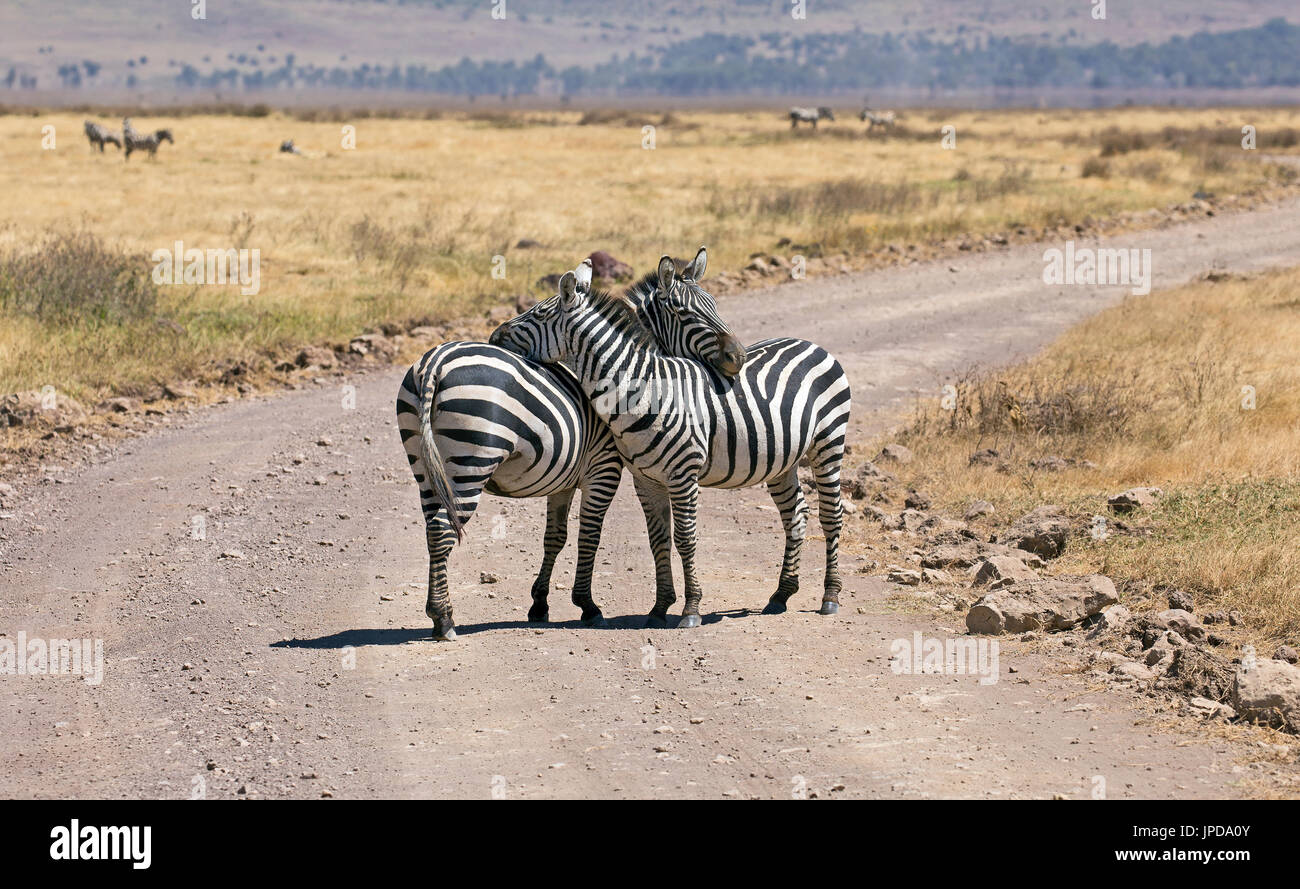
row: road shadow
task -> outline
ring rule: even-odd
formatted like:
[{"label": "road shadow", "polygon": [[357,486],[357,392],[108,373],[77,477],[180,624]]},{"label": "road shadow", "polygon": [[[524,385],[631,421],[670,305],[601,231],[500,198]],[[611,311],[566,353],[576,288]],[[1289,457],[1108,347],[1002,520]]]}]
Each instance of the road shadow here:
[{"label": "road shadow", "polygon": [[[420,641],[431,641],[431,627],[404,628],[354,628],[316,637],[281,640],[270,644],[271,648],[324,650],[381,645],[399,645]],[[458,637],[497,630],[525,629],[549,630],[554,629],[573,629],[597,632],[612,630],[645,630],[646,616],[641,614],[606,617],[606,623],[598,628],[585,626],[578,620],[539,623],[526,621],[494,621],[459,625],[455,628]],[[703,616],[702,623],[708,625],[727,620],[761,615],[757,610],[735,609],[710,613]],[[674,628],[679,615],[671,615]]]}]

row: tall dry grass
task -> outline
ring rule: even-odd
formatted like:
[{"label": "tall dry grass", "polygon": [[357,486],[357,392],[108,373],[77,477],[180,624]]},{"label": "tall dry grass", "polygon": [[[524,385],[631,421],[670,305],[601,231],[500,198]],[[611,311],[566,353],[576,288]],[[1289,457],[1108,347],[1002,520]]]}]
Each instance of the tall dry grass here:
[{"label": "tall dry grass", "polygon": [[[237,287],[172,285],[157,288],[152,323],[82,324],[75,308],[59,324],[14,302],[0,309],[0,393],[54,384],[77,398],[195,373],[211,362],[270,354],[301,343],[339,340],[382,324],[462,317],[540,290],[537,282],[600,248],[643,270],[665,252],[684,254],[707,242],[714,271],[739,270],[754,251],[778,252],[780,243],[815,244],[827,251],[862,251],[892,243],[1047,225],[1184,202],[1199,188],[1225,196],[1264,186],[1277,174],[1242,151],[1207,165],[1201,153],[1246,118],[1260,128],[1261,150],[1269,150],[1271,134],[1300,126],[1300,112],[1286,109],[911,113],[896,133],[867,135],[855,118],[792,133],[782,112],[578,112],[379,115],[333,111],[287,115],[263,107],[248,115],[188,114],[173,119],[134,114],[138,130],[171,126],[177,142],[161,146],[157,161],[91,151],[81,133],[82,113],[0,115],[0,153],[6,170],[6,201],[0,204],[0,253],[41,252],[49,232],[93,231],[122,256],[147,256],[180,240],[189,248],[255,247],[261,254],[261,291],[243,296]],[[1100,153],[1111,129],[1144,134],[1145,143],[1113,157],[1107,178],[1081,178],[1083,164]],[[1174,143],[1162,135],[1170,127],[1207,137]],[[957,149],[941,148],[940,127],[956,127]],[[42,150],[42,126],[55,126],[57,149]],[[301,158],[276,152],[288,137],[306,152]],[[356,150],[341,147],[344,125],[356,126]],[[654,125],[654,150],[643,148],[644,125]]]},{"label": "tall dry grass", "polygon": [[[928,489],[939,505],[958,514],[977,498],[991,501],[1004,521],[1044,502],[1060,503],[1085,528],[1094,516],[1106,517],[1112,532],[1102,540],[1081,533],[1061,561],[1062,570],[1102,571],[1140,595],[1180,589],[1194,593],[1199,606],[1241,610],[1263,639],[1295,639],[1300,632],[1300,298],[1300,268],[1248,279],[1226,278],[1133,298],[1075,327],[1036,358],[1002,372],[960,381],[954,410],[933,403],[920,406],[902,438],[919,457],[909,480]],[[1154,508],[1122,519],[1109,514],[1106,498],[1130,486],[1160,486],[1167,494]],[[1040,461],[1049,456],[1075,460],[1076,468],[1047,472]],[[971,454],[990,447],[999,453],[994,465],[970,465]]]}]

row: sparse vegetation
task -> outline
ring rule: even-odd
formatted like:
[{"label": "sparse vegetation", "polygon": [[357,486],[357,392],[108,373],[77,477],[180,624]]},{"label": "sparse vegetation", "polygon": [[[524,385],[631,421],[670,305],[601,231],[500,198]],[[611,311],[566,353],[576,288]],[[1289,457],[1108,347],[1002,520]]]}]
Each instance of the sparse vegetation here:
[{"label": "sparse vegetation", "polygon": [[[1100,571],[1126,586],[1131,597],[1151,596],[1176,588],[1193,594],[1200,608],[1240,610],[1261,641],[1294,640],[1300,631],[1300,374],[1295,359],[1300,323],[1295,294],[1300,287],[1300,268],[1254,278],[1209,280],[1128,300],[1075,327],[1038,357],[1016,367],[960,382],[955,411],[933,404],[921,405],[902,439],[917,456],[909,470],[941,506],[959,515],[974,499],[990,500],[1005,522],[1042,503],[1059,503],[1085,529],[1093,516],[1107,516],[1112,530],[1103,540],[1079,533],[1058,565],[1065,572]],[[1153,508],[1120,519],[1108,512],[1106,497],[1136,485],[1160,486],[1166,493]],[[1047,455],[1074,461],[1073,467],[1051,472],[1033,466]],[[970,455],[988,447],[998,452],[990,465],[971,464]]]},{"label": "sparse vegetation", "polygon": [[[94,397],[149,382],[198,375],[218,362],[259,358],[305,343],[339,342],[369,328],[428,319],[456,319],[545,290],[536,283],[599,248],[642,270],[664,252],[710,245],[712,274],[740,270],[755,250],[778,251],[783,241],[849,254],[1022,228],[1028,231],[1185,202],[1199,189],[1223,196],[1268,188],[1282,179],[1282,170],[1220,140],[1240,137],[1239,118],[1255,121],[1264,147],[1279,133],[1300,129],[1300,114],[1291,109],[972,112],[908,111],[906,129],[868,136],[856,118],[793,132],[782,112],[698,112],[374,113],[257,111],[256,116],[133,117],[141,131],[172,125],[176,151],[141,165],[94,153],[74,137],[87,113],[109,120],[130,108],[37,116],[60,133],[58,151],[41,151],[30,116],[0,117],[0,137],[10,178],[10,200],[0,212],[0,253],[13,258],[41,252],[48,230],[93,230],[122,263],[172,246],[258,249],[261,256],[261,291],[244,296],[236,286],[161,286],[127,318],[115,309],[90,326],[87,316],[53,327],[10,298],[0,309],[0,393],[38,388],[53,379],[75,397]],[[1143,145],[1117,156],[1108,179],[1078,177],[1083,161],[1099,154],[1108,127],[1145,134]],[[956,152],[941,149],[939,128],[950,123],[960,136]],[[340,146],[341,123],[356,125],[356,150]],[[641,125],[657,127],[655,151],[642,149]],[[276,148],[291,136],[304,156],[281,155]],[[494,255],[505,257],[505,278],[492,277]]]}]

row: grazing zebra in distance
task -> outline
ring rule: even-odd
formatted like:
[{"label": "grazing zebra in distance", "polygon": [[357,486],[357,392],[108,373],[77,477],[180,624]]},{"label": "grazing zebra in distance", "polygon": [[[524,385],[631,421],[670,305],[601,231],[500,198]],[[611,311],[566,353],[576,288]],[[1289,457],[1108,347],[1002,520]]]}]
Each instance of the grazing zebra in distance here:
[{"label": "grazing zebra in distance", "polygon": [[788,113],[792,128],[797,128],[800,122],[809,123],[815,129],[819,119],[835,120],[832,110],[824,105],[816,108],[798,107],[792,107]]},{"label": "grazing zebra in distance", "polygon": [[86,119],[84,124],[85,132],[92,148],[98,147],[99,151],[103,153],[105,143],[114,144],[118,149],[122,148],[121,138],[114,132],[95,122]]},{"label": "grazing zebra in distance", "polygon": [[[656,281],[644,281],[630,300],[590,291],[591,268],[587,262],[561,280],[561,293],[498,328],[491,340],[539,362],[572,361],[584,390],[610,428],[634,478],[647,518],[656,567],[656,603],[649,616],[650,625],[662,625],[674,600],[669,547],[656,548],[657,525],[665,527],[670,518],[685,577],[685,602],[680,627],[699,627],[702,592],[694,573],[698,487],[741,488],[765,482],[780,511],[786,539],[780,580],[764,612],[779,614],[798,587],[798,569],[808,513],[796,470],[805,456],[812,465],[819,497],[819,518],[826,538],[827,562],[821,614],[834,614],[839,606],[838,539],[842,521],[839,477],[850,405],[849,383],[840,364],[819,346],[792,338],[768,339],[738,353],[736,340],[717,313],[711,296],[698,285],[708,259],[703,247],[680,277],[668,256],[661,258]],[[657,343],[673,341],[716,344],[712,363],[720,376],[701,363],[667,356]],[[630,383],[642,390],[634,400],[623,396]]]},{"label": "grazing zebra in distance", "polygon": [[123,123],[123,131],[122,135],[125,152],[125,159],[128,160],[133,150],[147,150],[150,156],[154,158],[161,142],[165,141],[175,144],[170,129],[159,129],[147,135],[141,134],[133,128],[130,118],[124,118]]},{"label": "grazing zebra in distance", "polygon": [[860,113],[860,120],[864,122],[870,121],[868,131],[874,130],[878,125],[888,129],[892,129],[896,122],[896,115],[894,111],[875,112],[868,106],[863,109]]},{"label": "grazing zebra in distance", "polygon": [[[572,596],[585,624],[599,624],[603,618],[591,595],[591,580],[603,519],[620,483],[623,463],[608,427],[598,418],[571,371],[563,366],[536,365],[521,360],[515,353],[480,343],[448,343],[425,354],[405,375],[397,397],[397,425],[421,494],[430,562],[426,613],[434,620],[434,638],[455,639],[454,625],[446,578],[446,563],[452,547],[474,512],[483,490],[506,497],[548,497],[543,562],[533,586],[528,620],[541,623],[549,618],[548,596],[553,565],[566,540],[568,515],[575,488],[581,488],[579,556]],[[667,524],[647,511],[654,505],[643,500],[653,551],[669,553],[671,546]],[[718,360],[701,344],[679,338],[665,341],[665,347],[697,360]]]}]

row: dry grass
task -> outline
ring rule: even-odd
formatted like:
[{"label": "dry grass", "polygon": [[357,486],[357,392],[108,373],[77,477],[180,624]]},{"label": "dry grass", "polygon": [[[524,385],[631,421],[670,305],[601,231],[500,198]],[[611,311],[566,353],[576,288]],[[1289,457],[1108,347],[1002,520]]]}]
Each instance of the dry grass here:
[{"label": "dry grass", "polygon": [[[1062,504],[1085,528],[1093,516],[1107,516],[1111,534],[1103,540],[1080,535],[1060,563],[1061,570],[1102,571],[1140,595],[1180,589],[1193,593],[1200,607],[1242,610],[1261,642],[1300,637],[1300,363],[1300,268],[1248,279],[1226,278],[1133,298],[1079,325],[1037,357],[1002,373],[960,381],[955,411],[931,403],[920,407],[902,439],[919,456],[910,481],[927,488],[939,506],[960,514],[974,499],[990,499],[1003,521],[1045,502]],[[1106,497],[1130,486],[1159,485],[1167,494],[1153,509],[1119,520],[1108,513]],[[1051,472],[1032,467],[1046,455],[1075,459],[1080,467]],[[998,450],[1003,466],[967,465],[971,454],[986,447]],[[1253,409],[1244,386],[1254,390]]]},{"label": "dry grass", "polygon": [[[893,243],[1050,225],[1184,202],[1197,188],[1228,196],[1275,182],[1276,169],[1219,144],[1245,118],[1260,128],[1261,153],[1270,149],[1269,136],[1300,124],[1295,110],[1149,110],[907,114],[898,133],[868,137],[856,119],[792,133],[782,113],[485,113],[387,117],[330,113],[289,116],[263,108],[250,115],[134,116],[140,131],[170,125],[178,141],[162,146],[157,161],[90,152],[80,131],[84,112],[0,116],[0,150],[5,158],[8,200],[0,208],[0,254],[39,250],[52,232],[94,231],[123,256],[149,255],[180,240],[189,248],[255,247],[261,253],[261,291],[245,297],[233,285],[159,287],[153,318],[92,325],[30,314],[14,303],[0,311],[0,393],[54,385],[82,400],[149,382],[194,376],[216,361],[281,353],[296,343],[337,341],[382,324],[463,317],[536,289],[536,281],[601,248],[643,270],[665,251],[683,254],[707,242],[714,272],[740,269],[754,250],[774,251],[782,239],[839,251],[865,251]],[[1100,152],[1111,128],[1144,134],[1146,142],[1115,157],[1108,178],[1081,178],[1082,165]],[[940,148],[939,127],[957,128],[957,150]],[[56,127],[58,150],[41,150],[41,127]],[[341,148],[341,127],[356,125],[356,150]],[[656,150],[643,150],[641,126],[656,125]],[[280,155],[275,149],[293,137],[306,156]],[[1192,134],[1176,146],[1162,134],[1170,127]],[[493,278],[493,256],[506,256],[506,277]],[[521,238],[541,242],[541,248],[516,249]]]}]

